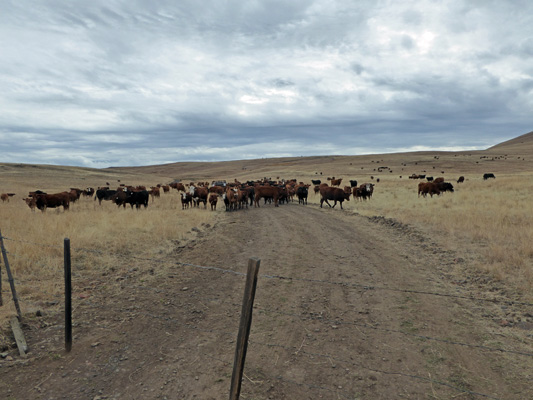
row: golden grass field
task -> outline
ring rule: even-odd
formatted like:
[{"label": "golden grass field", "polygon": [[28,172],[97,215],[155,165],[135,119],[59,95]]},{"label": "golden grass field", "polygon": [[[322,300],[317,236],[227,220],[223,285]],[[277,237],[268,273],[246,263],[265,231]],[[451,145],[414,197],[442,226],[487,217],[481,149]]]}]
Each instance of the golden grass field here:
[{"label": "golden grass field", "polygon": [[[182,210],[176,190],[163,194],[145,210],[120,209],[106,201],[100,206],[92,199],[81,198],[68,212],[50,209],[44,213],[31,211],[22,200],[30,190],[40,189],[51,193],[67,190],[71,187],[117,186],[121,183],[151,186],[179,179],[185,182],[209,181],[219,179],[247,181],[265,177],[295,179],[310,184],[312,179],[341,178],[376,183],[373,199],[365,202],[351,201],[345,204],[345,209],[366,216],[383,216],[417,228],[449,249],[461,249],[470,254],[473,266],[479,271],[503,282],[512,290],[520,293],[530,302],[533,298],[533,208],[531,198],[533,191],[533,132],[485,151],[459,152],[434,152],[352,156],[331,156],[251,160],[211,163],[179,163],[166,165],[98,170],[63,166],[39,166],[20,164],[0,164],[0,193],[17,193],[8,203],[0,204],[0,229],[4,237],[10,264],[14,274],[23,312],[54,306],[62,298],[63,238],[70,238],[75,269],[74,279],[90,281],[95,276],[103,277],[114,268],[128,268],[126,260],[132,257],[157,259],[161,254],[168,254],[178,243],[184,243],[194,237],[194,228],[207,229],[221,219],[231,218],[231,214],[224,212],[220,201],[217,212],[201,209]],[[407,179],[413,173],[424,173],[451,181],[457,191],[432,198],[417,197],[417,180]],[[15,313],[6,276],[2,271],[4,306],[0,308],[0,322]],[[484,181],[481,176],[486,172],[493,172],[497,178]],[[319,203],[319,198],[310,191],[309,203]],[[466,177],[465,183],[455,184],[460,174]]]}]

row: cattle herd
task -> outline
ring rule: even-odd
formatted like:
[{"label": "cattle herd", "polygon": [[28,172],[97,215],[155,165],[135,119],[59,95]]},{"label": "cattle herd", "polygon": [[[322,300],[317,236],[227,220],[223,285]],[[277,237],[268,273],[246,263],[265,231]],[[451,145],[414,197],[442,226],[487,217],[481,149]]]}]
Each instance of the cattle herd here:
[{"label": "cattle herd", "polygon": [[[50,194],[38,190],[30,192],[28,196],[23,199],[32,211],[38,209],[44,212],[48,208],[55,208],[62,207],[66,210],[81,197],[94,198],[101,205],[103,201],[109,201],[124,208],[129,204],[131,208],[148,207],[150,199],[154,200],[160,196],[161,192],[167,193],[174,189],[178,191],[183,210],[192,207],[198,207],[202,204],[205,209],[209,203],[211,210],[216,210],[219,199],[224,203],[226,211],[234,211],[252,206],[260,208],[262,199],[264,204],[273,203],[275,207],[293,201],[297,198],[299,204],[307,205],[309,189],[313,184],[314,195],[320,195],[320,208],[324,203],[333,208],[339,203],[342,210],[344,201],[349,201],[351,196],[355,199],[362,201],[372,199],[375,184],[371,183],[363,183],[359,185],[356,180],[349,180],[350,185],[341,188],[342,178],[327,178],[329,183],[311,179],[312,185],[300,182],[295,179],[287,180],[278,178],[275,180],[264,178],[260,180],[240,182],[236,179],[232,182],[221,181],[188,183],[176,182],[165,185],[159,184],[148,189],[144,186],[127,186],[122,184],[116,189],[112,189],[108,186],[84,189],[72,188],[68,191]],[[445,181],[443,177],[436,178],[413,174],[408,178],[427,180],[418,184],[418,196],[439,195],[445,192],[455,192],[452,183]],[[8,202],[15,193],[2,193],[1,198],[2,202]],[[483,179],[495,178],[493,173],[484,173]],[[459,176],[457,183],[464,183],[464,176]]]}]

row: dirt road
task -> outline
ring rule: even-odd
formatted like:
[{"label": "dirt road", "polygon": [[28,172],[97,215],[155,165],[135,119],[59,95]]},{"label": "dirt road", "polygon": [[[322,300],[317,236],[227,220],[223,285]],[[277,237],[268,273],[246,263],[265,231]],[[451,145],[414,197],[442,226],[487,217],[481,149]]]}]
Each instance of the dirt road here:
[{"label": "dirt road", "polygon": [[[270,206],[222,214],[215,226],[201,228],[195,241],[158,260],[131,259],[114,274],[79,283],[90,296],[79,300],[74,315],[76,336],[71,354],[64,353],[60,315],[46,315],[27,320],[28,340],[32,345],[31,359],[0,362],[0,398],[15,399],[227,399],[244,284],[244,274],[249,257],[258,257],[261,261],[252,328],[241,395],[241,399],[431,399],[468,398],[533,399],[532,377],[533,369],[531,330],[508,326],[499,320],[508,303],[470,300],[488,298],[485,288],[464,287],[454,280],[466,257],[440,248],[438,244],[411,228],[379,218],[370,219],[339,210],[292,204],[276,208]],[[517,310],[528,316],[527,304]]]}]

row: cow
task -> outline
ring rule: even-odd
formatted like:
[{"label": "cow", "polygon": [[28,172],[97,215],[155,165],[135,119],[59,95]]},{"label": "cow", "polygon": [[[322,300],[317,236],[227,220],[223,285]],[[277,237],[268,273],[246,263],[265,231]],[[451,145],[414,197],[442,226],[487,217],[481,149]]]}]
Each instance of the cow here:
[{"label": "cow", "polygon": [[100,206],[102,201],[103,200],[111,200],[112,196],[116,194],[118,190],[111,190],[105,187],[103,188],[97,188],[94,200],[96,201],[98,199]]},{"label": "cow", "polygon": [[25,199],[27,203],[31,209],[37,208],[43,212],[48,208],[64,207],[63,208],[65,212],[69,209],[70,201],[70,196],[68,192],[60,192],[62,193],[50,194],[36,194],[29,199]]},{"label": "cow", "polygon": [[135,205],[136,209],[139,209],[141,205],[147,208],[149,200],[149,192],[146,190],[142,190],[134,191],[128,190],[124,193],[126,193],[126,198],[124,201],[125,203],[130,204],[131,208]]},{"label": "cow", "polygon": [[311,180],[313,185],[319,185],[321,184],[321,180]]},{"label": "cow", "polygon": [[[349,201],[350,193],[346,193],[343,189],[331,187],[327,187],[325,186],[320,189],[321,198],[320,203],[320,207],[322,208],[324,201],[331,207],[334,208],[338,201],[340,203],[341,209],[343,209],[342,204],[344,200]],[[332,207],[328,200],[334,200],[334,204]]]},{"label": "cow", "polygon": [[9,202],[9,195],[6,193],[2,193],[0,196],[0,197],[2,201],[3,202],[7,202],[5,201]]},{"label": "cow", "polygon": [[437,184],[433,182],[420,182],[418,186],[418,196],[419,198],[421,193],[423,197],[427,197],[427,194],[430,194],[431,198],[434,194],[439,195],[440,195],[440,191]]},{"label": "cow", "polygon": [[210,193],[214,193],[221,196],[222,195],[223,195],[225,191],[225,187],[218,185],[213,185],[208,188],[208,192]]},{"label": "cow", "polygon": [[161,198],[160,197],[160,188],[158,187],[151,187],[149,192],[148,190],[148,192],[152,199],[152,204],[154,201],[155,197]]},{"label": "cow", "polygon": [[245,189],[241,188],[237,188],[236,195],[237,193],[237,200],[239,209],[241,209],[245,207],[248,208],[248,200],[249,192]]},{"label": "cow", "polygon": [[296,194],[298,198],[299,204],[303,204],[305,205],[307,204],[308,192],[308,186],[306,185],[302,186],[298,186],[296,190]]},{"label": "cow", "polygon": [[115,203],[119,208],[122,204],[123,208],[125,208],[127,195],[126,192],[122,191],[116,191],[116,193],[112,196],[111,196],[110,200]]},{"label": "cow", "polygon": [[486,173],[483,175],[483,179],[486,180],[490,178],[491,178],[495,179],[495,175],[492,173]]},{"label": "cow", "polygon": [[95,189],[91,187],[88,188],[82,191],[82,195],[85,197],[92,197],[94,195],[95,191]]},{"label": "cow", "polygon": [[350,183],[351,188],[356,187],[357,187],[358,182],[356,181],[358,180],[351,180],[349,181]]},{"label": "cow", "polygon": [[353,188],[353,194],[354,198],[358,198],[360,200],[366,200],[372,197],[374,186],[374,184],[368,183],[364,183],[357,187]]},{"label": "cow", "polygon": [[429,182],[431,182],[435,179],[431,176],[427,176],[429,177],[426,177],[426,180]]},{"label": "cow", "polygon": [[181,192],[180,201],[181,199],[182,209],[190,208],[189,207],[192,202],[192,195],[189,193],[183,192],[182,194]]},{"label": "cow", "polygon": [[337,179],[333,178],[331,180],[331,186],[340,186],[341,182],[342,182],[342,178]]},{"label": "cow", "polygon": [[192,196],[195,204],[198,207],[200,202],[204,204],[204,208],[208,207],[207,206],[208,194],[208,190],[206,187],[200,186],[190,186],[189,188],[189,192]]},{"label": "cow", "polygon": [[441,183],[445,181],[444,177],[437,177],[439,178],[435,178],[433,182],[439,184],[437,183]]},{"label": "cow", "polygon": [[254,205],[255,207],[259,207],[259,200],[262,198],[266,199],[268,198],[272,198],[276,207],[279,207],[280,188],[275,186],[256,186],[254,190],[255,190]]},{"label": "cow", "polygon": [[173,182],[169,184],[170,187],[176,189],[176,190],[185,192],[186,190],[184,184],[179,182]]},{"label": "cow", "polygon": [[453,185],[451,183],[447,182],[440,182],[436,184],[438,188],[441,193],[448,191],[453,193],[454,191]]},{"label": "cow", "polygon": [[226,191],[223,195],[223,199],[226,207],[226,211],[230,211],[237,210],[238,202],[237,196],[236,189],[232,187],[227,187]]},{"label": "cow", "polygon": [[211,193],[208,200],[211,207],[211,210],[214,211],[216,210],[216,207],[218,199],[218,195],[214,193]]},{"label": "cow", "polygon": [[463,183],[465,179],[464,176],[460,176],[457,181],[457,183]]}]

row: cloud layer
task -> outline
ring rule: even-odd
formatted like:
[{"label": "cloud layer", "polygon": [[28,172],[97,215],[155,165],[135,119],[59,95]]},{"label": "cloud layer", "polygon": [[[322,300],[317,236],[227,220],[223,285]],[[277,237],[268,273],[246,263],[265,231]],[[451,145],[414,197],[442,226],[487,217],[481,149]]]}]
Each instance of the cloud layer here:
[{"label": "cloud layer", "polygon": [[533,3],[526,1],[335,1],[163,1],[40,1],[3,1],[0,16],[0,86],[0,147],[4,162],[43,163],[97,167],[143,165],[192,160],[209,161],[284,156],[380,153],[421,149],[481,149],[532,130],[533,114]]}]

